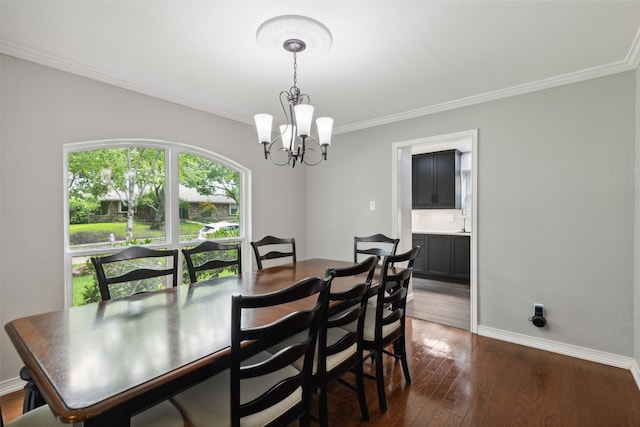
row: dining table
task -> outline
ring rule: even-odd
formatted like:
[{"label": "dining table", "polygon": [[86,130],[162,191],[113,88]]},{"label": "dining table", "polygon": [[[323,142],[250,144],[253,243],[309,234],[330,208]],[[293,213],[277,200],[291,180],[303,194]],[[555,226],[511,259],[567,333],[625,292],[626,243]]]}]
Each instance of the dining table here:
[{"label": "dining table", "polygon": [[[5,324],[5,330],[44,398],[59,421],[89,427],[128,427],[132,416],[220,372],[229,366],[231,335],[231,294],[253,295],[277,291],[307,277],[324,277],[327,269],[353,266],[352,262],[315,258],[230,276],[130,296],[16,319]],[[300,308],[296,305],[265,310],[244,318],[243,327],[257,326]],[[364,276],[333,281],[332,292],[344,289],[364,280]]]}]

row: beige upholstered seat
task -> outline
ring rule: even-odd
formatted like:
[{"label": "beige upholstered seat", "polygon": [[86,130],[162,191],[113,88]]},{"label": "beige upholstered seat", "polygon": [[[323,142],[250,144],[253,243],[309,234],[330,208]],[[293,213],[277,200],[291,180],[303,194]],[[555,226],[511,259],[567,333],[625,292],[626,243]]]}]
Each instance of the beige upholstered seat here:
[{"label": "beige upholstered seat", "polygon": [[[189,422],[195,426],[211,426],[222,427],[231,425],[230,402],[230,371],[226,370],[177,395],[172,399],[176,406],[182,409]],[[241,401],[245,402],[255,399],[265,392],[276,383],[299,372],[291,365],[281,370],[258,378],[251,378],[241,381],[240,393]],[[242,418],[241,426],[264,426],[297,404],[302,401],[302,388],[299,389],[285,399],[261,412]],[[243,366],[266,360],[271,357],[270,353],[264,352],[245,361]]]},{"label": "beige upholstered seat", "polygon": [[[164,401],[131,418],[131,427],[184,427],[184,419],[175,407],[168,401]],[[50,427],[73,426],[80,426],[80,423],[72,424],[63,424],[58,421],[48,405],[44,405],[37,408],[22,415],[5,426],[8,427]]]}]

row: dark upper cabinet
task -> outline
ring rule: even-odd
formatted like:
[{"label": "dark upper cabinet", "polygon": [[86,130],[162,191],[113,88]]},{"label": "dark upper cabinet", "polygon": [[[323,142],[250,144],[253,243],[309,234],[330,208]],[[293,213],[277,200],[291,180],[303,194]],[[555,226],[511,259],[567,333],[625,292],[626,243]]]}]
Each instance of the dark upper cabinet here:
[{"label": "dark upper cabinet", "polygon": [[417,209],[457,209],[461,208],[460,185],[460,157],[461,153],[457,150],[450,150],[441,152],[427,153],[413,156],[412,161],[412,208]]}]

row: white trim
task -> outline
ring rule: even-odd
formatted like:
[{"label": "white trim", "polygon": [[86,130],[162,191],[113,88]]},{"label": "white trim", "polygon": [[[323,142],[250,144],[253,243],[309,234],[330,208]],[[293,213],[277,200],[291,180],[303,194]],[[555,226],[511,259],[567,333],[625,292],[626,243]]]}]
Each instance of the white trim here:
[{"label": "white trim", "polygon": [[[398,150],[420,144],[432,144],[459,141],[465,139],[471,139],[472,155],[472,210],[471,255],[470,300],[470,332],[477,333],[478,324],[477,307],[477,290],[478,282],[477,273],[478,251],[478,208],[478,129],[459,132],[392,143],[392,170],[391,174],[392,188],[392,236],[399,236],[398,211]],[[412,286],[407,298],[410,302],[413,298]]]},{"label": "white trim", "polygon": [[640,389],[640,369],[636,361],[637,360],[632,360],[631,372],[634,379],[639,389]]},{"label": "white trim", "polygon": [[[625,60],[618,61],[566,74],[454,100],[360,122],[336,127],[333,132],[335,135],[369,128],[473,105],[564,85],[633,70],[640,64],[640,31],[634,40]],[[0,41],[0,53],[46,66],[157,98],[247,124],[253,124],[253,120],[197,102],[151,88],[140,82],[132,82],[115,75],[105,73],[96,69],[6,41]]]},{"label": "white trim", "polygon": [[635,37],[631,47],[630,48],[626,58],[626,62],[635,70],[640,64],[640,29]]},{"label": "white trim", "polygon": [[214,108],[208,105],[193,101],[173,94],[167,93],[161,91],[147,86],[143,83],[126,80],[116,75],[111,74],[49,54],[5,41],[0,41],[0,53],[4,54],[66,72],[83,77],[98,81],[146,95],[216,115],[225,118],[247,124],[253,124],[253,119],[250,120],[236,114]]},{"label": "white trim", "polygon": [[594,362],[625,369],[632,369],[632,358],[601,351],[573,345],[530,336],[484,326],[478,326],[478,335],[539,349]]},{"label": "white trim", "polygon": [[0,382],[0,396],[20,390],[24,388],[26,382],[19,377],[9,379]]},{"label": "white trim", "polygon": [[595,67],[589,69],[514,86],[502,89],[442,103],[428,106],[357,123],[338,127],[334,129],[334,134],[346,133],[401,121],[465,107],[525,94],[587,80],[633,70],[633,66],[621,61],[616,63]]}]

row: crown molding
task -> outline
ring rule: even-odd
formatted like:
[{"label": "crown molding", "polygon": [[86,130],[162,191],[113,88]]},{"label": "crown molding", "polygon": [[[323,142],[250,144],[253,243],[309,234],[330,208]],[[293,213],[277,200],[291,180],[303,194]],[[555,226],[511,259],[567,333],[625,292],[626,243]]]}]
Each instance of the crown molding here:
[{"label": "crown molding", "polygon": [[[640,30],[634,40],[625,60],[520,85],[420,108],[334,128],[334,134],[342,134],[452,110],[538,91],[637,69],[640,64]],[[140,83],[126,80],[116,75],[109,74],[65,59],[4,41],[0,41],[0,53],[119,87],[229,119],[251,125],[253,121],[229,112],[212,108],[207,105],[150,88]]]},{"label": "crown molding", "polygon": [[640,64],[640,29],[635,37],[631,47],[627,55],[626,62],[630,65],[633,70],[637,69]]},{"label": "crown molding", "polygon": [[[627,60],[609,64],[528,83],[447,102],[382,117],[375,119],[335,128],[334,134],[346,133],[424,116],[488,102],[525,94],[587,80],[636,69]],[[636,54],[636,63],[640,55]]]},{"label": "crown molding", "polygon": [[236,121],[247,124],[252,124],[253,122],[241,116],[225,111],[212,108],[207,105],[195,102],[191,100],[153,89],[140,83],[124,79],[116,75],[107,73],[52,55],[4,41],[0,41],[0,53],[80,76],[160,99]]},{"label": "crown molding", "polygon": [[334,134],[346,133],[405,120],[474,105],[551,88],[637,69],[640,64],[640,29],[636,35],[624,61],[620,61],[554,77],[481,94],[443,103],[412,110],[406,112],[385,116],[375,119],[334,128]]}]

